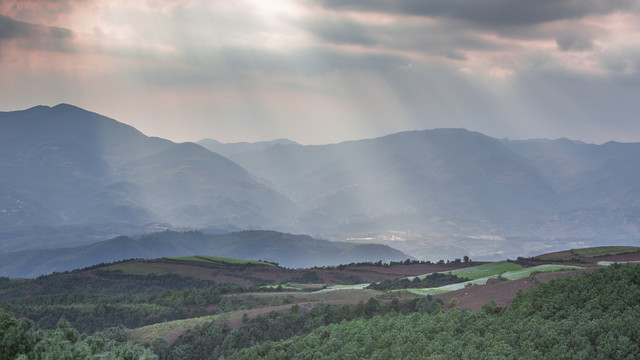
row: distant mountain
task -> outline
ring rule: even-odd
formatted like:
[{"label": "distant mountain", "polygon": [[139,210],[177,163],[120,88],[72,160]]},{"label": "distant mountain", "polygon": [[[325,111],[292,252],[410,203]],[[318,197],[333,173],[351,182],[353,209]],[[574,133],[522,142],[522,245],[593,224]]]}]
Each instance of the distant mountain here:
[{"label": "distant mountain", "polygon": [[15,277],[34,277],[56,271],[65,271],[89,266],[99,263],[134,258],[156,258],[170,256],[181,256],[197,254],[278,262],[281,266],[298,268],[316,266],[345,264],[353,262],[374,261],[398,261],[410,258],[410,256],[384,245],[365,244],[361,245],[314,239],[310,236],[286,234],[272,231],[245,231],[221,235],[209,235],[198,232],[180,232],[167,231],[138,237],[122,236],[84,246],[69,248],[26,250],[10,253],[0,253],[0,276]]},{"label": "distant mountain", "polygon": [[229,153],[228,157],[255,175],[264,179],[299,205],[303,211],[289,224],[293,230],[311,232],[360,232],[399,229],[425,233],[519,235],[549,237],[603,237],[626,238],[640,236],[640,144],[611,143],[595,145],[562,139],[557,140],[503,141],[462,129],[438,129],[398,133],[378,138],[318,146],[306,146],[295,144],[274,144],[262,150],[240,153]]},{"label": "distant mountain", "polygon": [[544,179],[561,194],[562,205],[553,215],[540,218],[539,227],[556,236],[615,238],[640,237],[640,143],[625,143],[609,142],[601,145],[587,144],[566,139],[553,140],[505,141],[505,145],[530,162]]},{"label": "distant mountain", "polygon": [[407,229],[418,231],[471,233],[502,232],[529,225],[524,221],[551,211],[556,207],[557,193],[526,160],[509,149],[499,141],[481,134],[460,129],[439,129],[441,130],[405,132],[374,139],[322,146],[274,145],[262,151],[231,155],[229,157],[257,176],[264,178],[298,204],[304,211],[291,224],[293,228],[316,231],[368,231],[388,229]]},{"label": "distant mountain", "polygon": [[286,139],[277,139],[269,141],[252,142],[222,143],[216,140],[207,138],[208,139],[203,139],[197,142],[197,144],[202,146],[213,152],[226,156],[264,150],[276,144],[285,145],[296,145],[296,142]]},{"label": "distant mountain", "polygon": [[66,104],[51,107],[39,106],[27,110],[0,113],[0,227],[80,225],[102,227],[106,224],[136,225],[143,229],[150,223],[168,223],[174,226],[212,226],[269,227],[281,224],[296,213],[297,207],[285,197],[270,188],[230,160],[193,143],[176,144],[164,139],[147,137],[135,129],[112,119]]},{"label": "distant mountain", "polygon": [[224,144],[211,139],[181,144],[146,136],[128,125],[66,104],[53,107],[40,106],[22,111],[0,113],[0,252],[46,246],[46,232],[31,229],[53,229],[52,245],[78,244],[79,238],[71,229],[86,235],[89,228],[100,229],[87,238],[87,242],[118,234],[142,234],[151,229],[219,228],[242,229],[268,229],[317,234],[399,231],[433,235],[531,237],[571,239],[577,243],[584,239],[638,239],[640,228],[640,143],[587,144],[565,139],[501,140],[463,129],[441,129],[404,132],[376,138],[325,145],[306,146],[284,139],[263,142]]}]

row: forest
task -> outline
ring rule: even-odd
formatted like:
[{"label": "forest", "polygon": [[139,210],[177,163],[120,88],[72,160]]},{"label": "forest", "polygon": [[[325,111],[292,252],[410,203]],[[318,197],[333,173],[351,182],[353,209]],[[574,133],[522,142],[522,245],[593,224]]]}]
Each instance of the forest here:
[{"label": "forest", "polygon": [[227,359],[268,358],[273,359],[513,359],[637,359],[640,352],[640,266],[614,265],[609,268],[587,273],[579,277],[568,277],[556,280],[525,293],[520,293],[506,309],[499,308],[490,303],[477,312],[455,309],[449,312],[401,314],[395,313],[333,324],[315,330],[308,335],[277,342],[259,344],[232,355]]},{"label": "forest", "polygon": [[[614,264],[608,267],[543,283],[527,292],[519,292],[509,306],[502,308],[491,302],[475,312],[454,308],[431,296],[403,298],[386,289],[381,298],[371,298],[355,304],[294,304],[290,308],[250,317],[245,314],[237,327],[215,320],[202,322],[169,342],[160,336],[147,343],[138,343],[129,330],[149,324],[206,315],[294,302],[291,293],[271,292],[258,296],[255,292],[259,288],[248,288],[167,274],[134,275],[93,269],[101,281],[82,275],[81,271],[54,274],[29,281],[0,279],[0,359],[220,359],[404,359],[638,359],[640,339],[640,266]],[[453,280],[441,274],[422,281],[447,282]]]}]

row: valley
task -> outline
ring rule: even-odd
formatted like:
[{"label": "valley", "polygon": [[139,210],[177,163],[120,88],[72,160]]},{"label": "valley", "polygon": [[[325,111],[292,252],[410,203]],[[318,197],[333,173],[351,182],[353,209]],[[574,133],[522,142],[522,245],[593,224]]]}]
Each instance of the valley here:
[{"label": "valley", "polygon": [[20,111],[0,112],[0,254],[28,250],[77,247],[122,236],[138,236],[165,230],[180,232],[195,230],[209,234],[222,234],[246,230],[270,230],[298,234],[309,234],[319,239],[360,242],[359,238],[391,246],[422,260],[468,256],[489,261],[571,248],[612,244],[635,245],[640,234],[640,216],[636,202],[640,182],[639,143],[609,142],[599,145],[564,139],[506,140],[463,129],[438,129],[402,132],[379,137],[325,145],[303,145],[284,139],[251,143],[222,143],[208,138],[197,143],[175,143],[165,139],[146,136],[134,128],[107,117],[67,104],[39,106]]},{"label": "valley", "polygon": [[507,0],[252,0],[230,1],[194,0],[97,1],[77,0],[0,0],[0,360],[417,360],[640,360],[640,0],[541,1]]},{"label": "valley", "polygon": [[462,129],[440,129],[401,132],[385,136],[326,145],[303,145],[287,140],[225,144],[208,138],[197,143],[177,143],[147,135],[113,119],[65,103],[0,114],[0,359],[70,358],[148,359],[361,358],[514,358],[627,358],[639,352],[637,310],[640,214],[638,205],[640,143],[587,144],[566,139],[513,141]]}]

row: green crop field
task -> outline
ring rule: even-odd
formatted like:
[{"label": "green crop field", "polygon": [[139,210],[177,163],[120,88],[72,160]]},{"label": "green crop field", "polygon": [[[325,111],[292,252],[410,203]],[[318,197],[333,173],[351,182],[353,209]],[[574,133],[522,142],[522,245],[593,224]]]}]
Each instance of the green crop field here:
[{"label": "green crop field", "polygon": [[509,271],[502,274],[502,276],[510,280],[515,280],[524,278],[529,277],[532,273],[537,272],[552,272],[564,270],[579,270],[584,268],[579,266],[546,264],[514,271]]},{"label": "green crop field", "polygon": [[522,269],[521,265],[505,261],[498,262],[469,267],[446,272],[447,274],[451,274],[460,277],[465,277],[474,280],[482,278],[500,274],[507,271],[514,271]]},{"label": "green crop field", "polygon": [[623,254],[628,253],[640,251],[640,247],[628,246],[600,246],[602,247],[597,247],[578,249],[573,249],[570,251],[579,256],[586,257],[597,257],[602,256]]},{"label": "green crop field", "polygon": [[640,264],[640,261],[625,261],[621,262],[609,261],[600,261],[596,264],[599,266],[610,266],[614,264],[626,263],[631,264]]},{"label": "green crop field", "polygon": [[280,284],[278,285],[267,285],[261,286],[261,288],[268,289],[276,289],[279,287],[284,290],[292,290],[299,291],[304,290],[300,287],[298,287],[292,286],[288,284]]},{"label": "green crop field", "polygon": [[321,290],[319,290],[324,292],[338,290],[356,290],[363,289],[370,285],[370,283],[365,283],[367,284],[344,285],[332,285],[327,287],[326,289]]},{"label": "green crop field", "polygon": [[[585,268],[579,266],[546,264],[528,268],[523,268],[519,265],[504,261],[496,263],[487,264],[469,268],[456,270],[451,272],[458,276],[462,276],[472,278],[472,280],[461,283],[452,284],[436,288],[418,289],[408,289],[409,292],[419,295],[433,295],[456,290],[462,289],[470,285],[484,285],[490,278],[496,278],[501,275],[509,280],[515,280],[528,277],[535,272],[551,272],[565,270],[577,270]],[[490,275],[474,279],[471,277],[482,273],[486,274],[490,273]],[[463,273],[467,275],[455,274],[461,270],[476,270]],[[503,271],[509,268],[515,269],[510,271]]]},{"label": "green crop field", "polygon": [[[472,280],[474,280],[486,277],[490,277],[493,275],[498,275],[506,271],[513,271],[521,269],[521,265],[504,261],[498,262],[469,267],[445,272],[441,273],[455,275],[459,277],[466,277]],[[418,275],[417,278],[423,279],[427,276],[434,273],[428,273],[426,274]],[[412,281],[415,277],[411,276],[406,278]]]},{"label": "green crop field", "polygon": [[536,259],[542,261],[570,261],[577,258],[578,256],[570,250],[567,250],[563,251],[555,252],[543,254],[533,257]]},{"label": "green crop field", "polygon": [[276,266],[273,264],[261,261],[247,260],[232,258],[219,257],[211,256],[198,255],[196,256],[170,257],[165,258],[171,260],[192,261],[212,263],[218,263],[241,264],[254,264],[261,265]]},{"label": "green crop field", "polygon": [[414,294],[423,296],[430,295],[435,295],[445,293],[453,290],[434,288],[430,288],[428,289],[406,289],[407,292]]},{"label": "green crop field", "polygon": [[128,262],[126,263],[116,264],[105,268],[108,270],[121,270],[124,274],[145,275],[154,274],[161,275],[170,273],[190,277],[207,278],[208,273],[205,268],[197,266],[192,266],[181,264],[176,264],[157,262]]}]

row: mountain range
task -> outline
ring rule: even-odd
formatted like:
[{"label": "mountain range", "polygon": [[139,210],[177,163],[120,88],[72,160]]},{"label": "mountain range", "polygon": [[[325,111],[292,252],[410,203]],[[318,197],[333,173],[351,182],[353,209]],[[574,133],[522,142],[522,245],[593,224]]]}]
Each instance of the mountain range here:
[{"label": "mountain range", "polygon": [[107,117],[65,104],[52,107],[38,106],[23,111],[0,112],[0,251],[78,245],[126,234],[143,234],[165,229],[208,229],[212,232],[246,229],[266,229],[309,234],[398,230],[428,234],[535,236],[547,238],[579,238],[636,239],[640,233],[640,143],[608,143],[597,145],[564,139],[515,141],[499,139],[463,129],[443,129],[403,132],[382,137],[325,145],[303,145],[284,139],[264,142],[224,144],[209,138],[196,143],[178,143],[146,136],[132,127]]},{"label": "mountain range", "polygon": [[[514,141],[493,138],[463,129],[437,129],[398,133],[379,138],[345,142],[331,145],[311,146],[279,142],[265,148],[263,144],[242,152],[230,152],[225,155],[254,175],[263,179],[298,205],[302,211],[289,223],[290,229],[309,232],[359,232],[401,229],[422,233],[476,235],[480,234],[558,238],[634,239],[640,234],[640,143],[609,142],[599,146],[566,139]],[[203,146],[210,146],[208,141],[200,141]]]},{"label": "mountain range", "polygon": [[285,197],[264,184],[232,161],[193,143],[178,144],[159,138],[148,137],[131,127],[106,117],[70,105],[63,104],[53,107],[40,106],[22,111],[0,113],[0,225],[3,229],[34,226],[55,227],[64,226],[111,227],[114,235],[131,226],[169,223],[176,226],[204,227],[219,226],[264,227],[279,224],[296,214],[297,206]]}]

